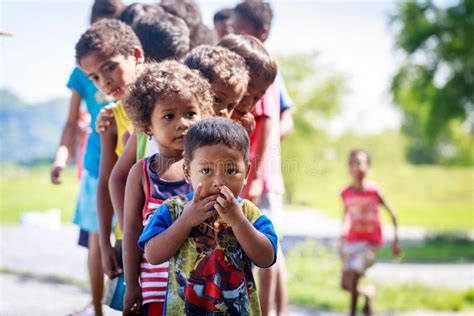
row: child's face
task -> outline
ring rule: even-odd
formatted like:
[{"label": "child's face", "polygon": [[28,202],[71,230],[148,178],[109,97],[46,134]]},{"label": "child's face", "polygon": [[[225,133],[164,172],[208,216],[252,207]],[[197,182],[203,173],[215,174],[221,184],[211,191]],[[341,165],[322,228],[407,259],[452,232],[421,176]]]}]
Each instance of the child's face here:
[{"label": "child's face", "polygon": [[133,55],[127,56],[121,55],[107,56],[99,52],[93,52],[87,55],[80,60],[80,67],[85,73],[103,93],[111,96],[117,99],[122,99],[124,96],[126,86],[136,78],[136,70],[137,64],[143,62],[143,52],[138,47]]},{"label": "child's face", "polygon": [[241,152],[230,148],[224,144],[216,144],[202,147],[195,149],[192,160],[189,165],[184,165],[183,167],[186,180],[190,182],[195,192],[200,182],[202,185],[201,196],[206,197],[215,194],[219,194],[221,186],[226,186],[231,190],[235,197],[239,195],[247,177],[248,169],[245,163]]},{"label": "child's face", "polygon": [[349,169],[350,173],[354,180],[363,180],[367,174],[370,168],[367,155],[363,152],[359,152],[351,156],[349,162]]},{"label": "child's face", "polygon": [[232,22],[230,18],[229,19],[217,21],[214,24],[214,28],[218,36],[219,40],[223,38],[226,35],[232,33]]},{"label": "child's face", "polygon": [[172,150],[183,151],[184,147],[184,137],[189,127],[201,118],[201,110],[197,100],[190,94],[185,94],[183,95],[173,95],[163,100],[160,100],[154,107],[151,117],[151,126],[147,133],[147,134],[151,134],[155,137],[161,152],[163,153],[167,150]]},{"label": "child's face", "polygon": [[232,28],[235,34],[242,35],[250,35],[255,37],[261,41],[263,42],[266,38],[265,36],[266,32],[267,31],[263,28],[259,30],[256,27],[250,20],[244,17],[237,13],[232,16]]},{"label": "child's face", "polygon": [[242,98],[245,92],[245,87],[240,84],[233,86],[226,85],[222,80],[216,79],[211,85],[211,89],[214,95],[214,101],[213,108],[216,116],[220,116],[230,118],[234,108],[238,105]]},{"label": "child's face", "polygon": [[256,73],[250,72],[250,78],[246,93],[243,97],[240,102],[234,110],[234,112],[237,116],[241,116],[251,111],[257,102],[261,99],[272,82],[268,80],[262,75]]}]

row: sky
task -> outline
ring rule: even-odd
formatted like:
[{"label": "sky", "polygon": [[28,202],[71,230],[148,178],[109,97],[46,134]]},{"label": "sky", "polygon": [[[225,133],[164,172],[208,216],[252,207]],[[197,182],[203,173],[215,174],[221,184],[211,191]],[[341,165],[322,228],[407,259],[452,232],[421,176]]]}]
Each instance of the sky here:
[{"label": "sky", "polygon": [[[345,98],[342,114],[329,122],[317,122],[336,135],[351,128],[361,133],[378,133],[388,128],[399,128],[401,119],[401,113],[393,106],[389,91],[391,77],[396,70],[400,58],[395,52],[392,33],[388,25],[388,17],[394,6],[392,1],[304,1],[285,0],[283,1],[271,1],[274,12],[274,18],[270,36],[266,44],[271,53],[285,55],[300,52],[319,52],[319,64],[328,69],[343,74],[347,79],[349,92]],[[0,29],[12,32],[13,37],[0,37],[0,88],[7,88],[27,102],[34,103],[46,101],[52,98],[69,96],[69,92],[65,86],[69,75],[74,66],[74,46],[81,34],[88,26],[91,6],[93,1],[83,0],[27,0],[0,0]],[[212,16],[218,9],[234,6],[238,1],[220,1],[198,0],[204,21],[208,26],[212,26]],[[123,1],[128,4],[134,1]]]}]

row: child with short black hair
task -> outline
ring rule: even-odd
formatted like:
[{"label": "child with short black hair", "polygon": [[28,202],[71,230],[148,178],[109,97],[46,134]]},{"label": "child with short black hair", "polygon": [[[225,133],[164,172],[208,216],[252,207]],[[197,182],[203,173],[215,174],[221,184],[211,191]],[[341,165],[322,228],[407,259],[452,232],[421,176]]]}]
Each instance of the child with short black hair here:
[{"label": "child with short black hair", "polygon": [[255,121],[253,117],[250,113],[257,102],[260,100],[274,80],[277,72],[277,67],[275,62],[263,45],[259,40],[254,37],[246,35],[242,35],[228,34],[217,44],[234,52],[244,58],[249,74],[249,81],[246,93],[240,102],[234,110],[232,114],[232,119],[240,121],[247,130],[251,132],[255,127]]},{"label": "child with short black hair", "polygon": [[223,47],[206,45],[202,45],[195,48],[185,56],[183,61],[189,68],[199,70],[204,77],[210,82],[212,91],[214,95],[214,103],[213,107],[215,115],[223,116],[229,118],[237,105],[238,105],[247,89],[249,77],[245,61],[241,56]]},{"label": "child with short black hair", "polygon": [[[224,38],[221,42],[235,51],[254,51],[246,59],[247,63],[257,71],[253,74],[251,69],[251,78],[266,89],[256,89],[256,85],[249,84],[248,93],[248,101],[238,106],[233,115],[237,117],[241,113],[251,112],[255,120],[255,129],[251,136],[251,167],[247,184],[243,190],[242,195],[255,203],[272,218],[277,228],[281,225],[284,184],[281,170],[280,149],[280,92],[274,82],[277,72],[276,64],[268,54],[260,41],[251,35],[232,35]],[[277,315],[287,315],[286,275],[283,252],[281,252],[275,265],[268,269],[259,269],[260,285],[260,297],[263,316],[269,315],[272,303],[275,302]],[[254,35],[261,35],[259,32]]]},{"label": "child with short black hair", "polygon": [[394,226],[394,238],[392,246],[392,254],[397,257],[400,252],[400,246],[398,238],[397,221],[395,213],[382,196],[376,184],[368,182],[366,178],[371,166],[371,158],[367,151],[360,149],[354,149],[349,154],[348,166],[352,179],[352,184],[340,193],[344,204],[344,214],[340,253],[343,264],[343,270],[341,280],[341,287],[351,293],[351,299],[350,316],[356,315],[357,300],[359,295],[363,295],[365,299],[363,310],[366,315],[372,315],[372,301],[375,294],[375,288],[370,286],[358,286],[359,281],[367,269],[375,263],[375,249],[383,244],[381,220],[379,209],[380,205],[384,206],[390,215]]},{"label": "child with short black hair", "polygon": [[141,311],[141,315],[161,315],[167,286],[168,264],[152,265],[147,262],[137,244],[141,232],[156,209],[163,201],[172,196],[191,192],[191,186],[185,182],[182,169],[183,161],[184,136],[190,126],[203,117],[212,113],[212,98],[209,83],[197,72],[176,61],[165,61],[158,64],[149,64],[128,89],[125,105],[126,110],[136,129],[155,139],[159,152],[137,162],[131,169],[127,180],[125,196],[124,245],[125,280],[127,285],[124,303],[124,314]]},{"label": "child with short black hair", "polygon": [[[94,129],[95,119],[102,108],[115,100],[98,90],[91,80],[76,66],[72,72],[68,81],[67,86],[71,91],[68,116],[62,132],[61,139],[51,171],[51,181],[54,185],[60,183],[61,174],[74,147],[76,134],[81,117],[81,103],[84,102],[91,119],[86,136],[87,140],[84,147],[84,156],[78,156],[78,162],[83,158],[80,173],[80,189],[73,221],[80,228],[78,244],[88,249],[87,263],[90,281],[92,300],[86,307],[74,314],[85,314],[94,311],[96,315],[102,315],[103,272],[99,244],[97,213],[97,193],[100,157],[100,136]],[[91,23],[107,18],[113,18],[123,8],[123,3],[118,0],[96,0],[93,5],[90,19]]]},{"label": "child with short black hair", "polygon": [[185,161],[183,168],[186,179],[193,187],[194,193],[169,199],[157,210],[140,237],[139,246],[144,248],[147,259],[154,264],[169,261],[169,275],[165,306],[167,315],[200,314],[259,315],[261,312],[251,267],[252,263],[265,267],[271,266],[276,260],[277,248],[277,236],[269,219],[250,201],[239,199],[239,194],[244,184],[248,170],[249,141],[247,132],[241,125],[226,118],[213,117],[202,120],[191,127],[185,137]]},{"label": "child with short black hair", "polygon": [[[124,97],[126,86],[135,79],[138,65],[143,62],[144,57],[140,42],[130,26],[118,20],[106,19],[94,23],[81,37],[76,45],[76,59],[79,66],[101,91],[119,100],[112,109],[114,115],[106,132],[101,133],[101,155],[97,197],[97,211],[98,215],[100,247],[104,271],[110,279],[117,277],[121,272],[121,258],[111,244],[110,237],[112,226],[113,209],[108,188],[108,182],[111,170],[122,151],[124,144],[131,133],[131,123],[126,114],[121,101]],[[117,241],[121,240],[121,231],[116,229],[115,236]],[[116,247],[120,247],[119,241]]]},{"label": "child with short black hair", "polygon": [[219,40],[220,40],[226,35],[231,33],[232,29],[231,18],[233,14],[233,9],[231,8],[225,8],[218,11],[214,14],[213,19],[214,28],[217,34]]}]

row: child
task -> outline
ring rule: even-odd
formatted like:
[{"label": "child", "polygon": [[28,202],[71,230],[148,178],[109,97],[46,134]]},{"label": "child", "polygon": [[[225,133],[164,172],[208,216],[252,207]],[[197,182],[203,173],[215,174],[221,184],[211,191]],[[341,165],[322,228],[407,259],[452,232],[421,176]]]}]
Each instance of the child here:
[{"label": "child", "polygon": [[[120,100],[124,97],[125,88],[136,76],[137,65],[143,62],[143,51],[136,35],[129,26],[117,20],[106,19],[93,24],[81,37],[76,46],[76,59],[78,64],[84,72],[102,92]],[[121,100],[113,108],[114,118],[110,127],[107,132],[101,134],[101,156],[97,200],[99,225],[100,247],[103,258],[104,271],[111,279],[121,273],[120,259],[110,243],[111,226],[113,211],[109,195],[107,182],[112,167],[120,154],[127,137],[130,133],[129,127],[130,123],[123,109]],[[121,235],[115,237],[121,240]]]},{"label": "child", "polygon": [[199,70],[202,75],[210,82],[214,98],[213,110],[216,115],[230,118],[234,109],[240,102],[247,89],[249,77],[245,62],[243,58],[237,54],[223,47],[206,45],[202,45],[195,48],[185,57],[183,62],[190,68]]},{"label": "child", "polygon": [[260,308],[255,284],[251,270],[251,263],[264,267],[270,266],[276,261],[277,247],[277,236],[270,221],[257,207],[247,200],[243,200],[238,196],[244,184],[248,172],[249,138],[244,128],[231,120],[219,117],[205,118],[191,127],[185,137],[185,160],[183,168],[186,179],[193,187],[194,193],[169,199],[158,209],[141,235],[139,245],[145,249],[145,254],[150,263],[161,263],[169,260],[169,275],[165,306],[167,315],[199,314],[246,315],[260,315]]},{"label": "child", "polygon": [[[247,95],[235,110],[233,115],[234,119],[251,111],[255,119],[255,128],[251,135],[250,148],[250,158],[251,164],[248,181],[243,190],[242,195],[257,204],[263,211],[267,212],[278,227],[281,221],[282,205],[282,195],[284,191],[283,179],[281,173],[280,150],[280,124],[279,91],[273,82],[277,72],[276,64],[257,38],[247,35],[227,35],[220,44],[236,52],[245,58],[250,68],[251,81],[259,85],[249,85]],[[287,315],[286,277],[283,254],[280,253],[276,264],[269,269],[260,269],[259,273],[260,283],[260,299],[262,306],[262,314],[268,316],[273,299],[276,301],[277,315]]]},{"label": "child", "polygon": [[275,78],[276,72],[276,63],[259,40],[251,36],[243,35],[235,35],[231,34],[224,37],[217,45],[227,48],[244,58],[246,64],[249,72],[249,82],[246,93],[239,104],[237,105],[232,114],[232,119],[241,122],[250,134],[255,129],[255,122],[254,118],[250,113],[254,106],[262,97]]},{"label": "child", "polygon": [[[103,275],[99,245],[96,199],[99,173],[100,149],[100,136],[94,129],[95,120],[101,108],[112,102],[113,98],[108,97],[97,89],[93,83],[79,68],[75,66],[67,85],[71,92],[70,106],[67,121],[63,130],[60,143],[51,172],[51,183],[60,184],[61,174],[71,153],[70,148],[74,147],[75,136],[80,118],[80,108],[81,100],[85,101],[87,111],[91,116],[83,160],[81,176],[81,187],[74,217],[73,222],[80,227],[79,245],[89,248],[87,262],[90,279],[92,299],[92,306],[88,306],[76,314],[85,314],[94,310],[96,315],[102,315],[101,301],[103,289]],[[122,1],[112,0],[110,1],[95,1],[92,9],[91,24],[101,19],[114,17],[123,7]],[[81,154],[77,159],[83,159]]]},{"label": "child", "polygon": [[215,13],[213,19],[214,28],[217,34],[219,40],[220,40],[226,35],[232,33],[231,17],[233,13],[233,9],[231,8],[224,8]]},{"label": "child", "polygon": [[193,189],[185,182],[182,170],[183,158],[183,139],[190,125],[211,112],[212,98],[208,84],[198,73],[175,61],[166,61],[159,64],[148,65],[141,75],[129,87],[125,107],[136,128],[149,136],[153,135],[158,145],[159,153],[149,156],[135,164],[130,171],[126,186],[125,209],[124,254],[126,287],[124,314],[128,314],[142,310],[142,315],[161,315],[167,280],[167,264],[152,267],[142,256],[142,252],[137,245],[138,239],[149,218],[161,203],[172,196],[188,194]]},{"label": "child", "polygon": [[387,209],[392,219],[395,233],[392,248],[393,255],[397,257],[400,252],[400,246],[398,238],[396,214],[387,204],[374,184],[370,184],[365,178],[370,169],[371,161],[369,154],[363,150],[358,149],[350,151],[349,158],[349,169],[352,179],[352,185],[346,188],[341,194],[344,205],[344,213],[343,228],[341,238],[341,258],[343,262],[343,269],[341,283],[342,288],[351,293],[351,302],[350,315],[356,315],[357,300],[359,293],[366,298],[363,310],[366,315],[372,315],[372,300],[376,290],[372,287],[366,287],[358,286],[359,279],[369,267],[374,264],[376,247],[383,245],[379,207],[380,204]]},{"label": "child", "polygon": [[[265,1],[244,1],[238,4],[234,9],[234,14],[232,20],[232,28],[236,34],[250,35],[255,37],[263,43],[267,40],[270,32],[273,16],[273,12],[270,3]],[[280,124],[280,134],[282,138],[288,136],[291,132],[293,128],[293,120],[291,114],[291,107],[293,103],[286,90],[283,79],[283,78],[279,72],[275,80],[280,94],[280,109],[281,113]]]}]

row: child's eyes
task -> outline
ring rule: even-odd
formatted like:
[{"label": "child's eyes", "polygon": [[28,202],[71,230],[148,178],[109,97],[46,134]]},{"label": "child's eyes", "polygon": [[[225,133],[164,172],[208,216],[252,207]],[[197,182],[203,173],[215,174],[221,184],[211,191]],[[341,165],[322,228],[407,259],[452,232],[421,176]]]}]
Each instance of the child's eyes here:
[{"label": "child's eyes", "polygon": [[229,168],[231,169],[227,169],[226,172],[228,175],[234,175],[238,173],[238,170],[234,168]]},{"label": "child's eyes", "polygon": [[187,117],[191,118],[197,115],[197,113],[193,111],[187,112]]},{"label": "child's eyes", "polygon": [[110,66],[106,68],[107,72],[110,72],[114,70],[116,66],[116,64],[111,64]]},{"label": "child's eyes", "polygon": [[217,105],[218,104],[222,102],[222,100],[220,97],[216,96],[214,96],[214,101]]},{"label": "child's eyes", "polygon": [[235,106],[234,102],[233,104],[229,104],[227,107],[228,112],[232,112],[234,110]]},{"label": "child's eyes", "polygon": [[201,168],[201,173],[205,175],[211,174],[209,173],[211,172],[209,168],[203,168],[202,170]]},{"label": "child's eyes", "polygon": [[174,114],[166,114],[163,118],[167,120],[172,120],[174,118]]}]

